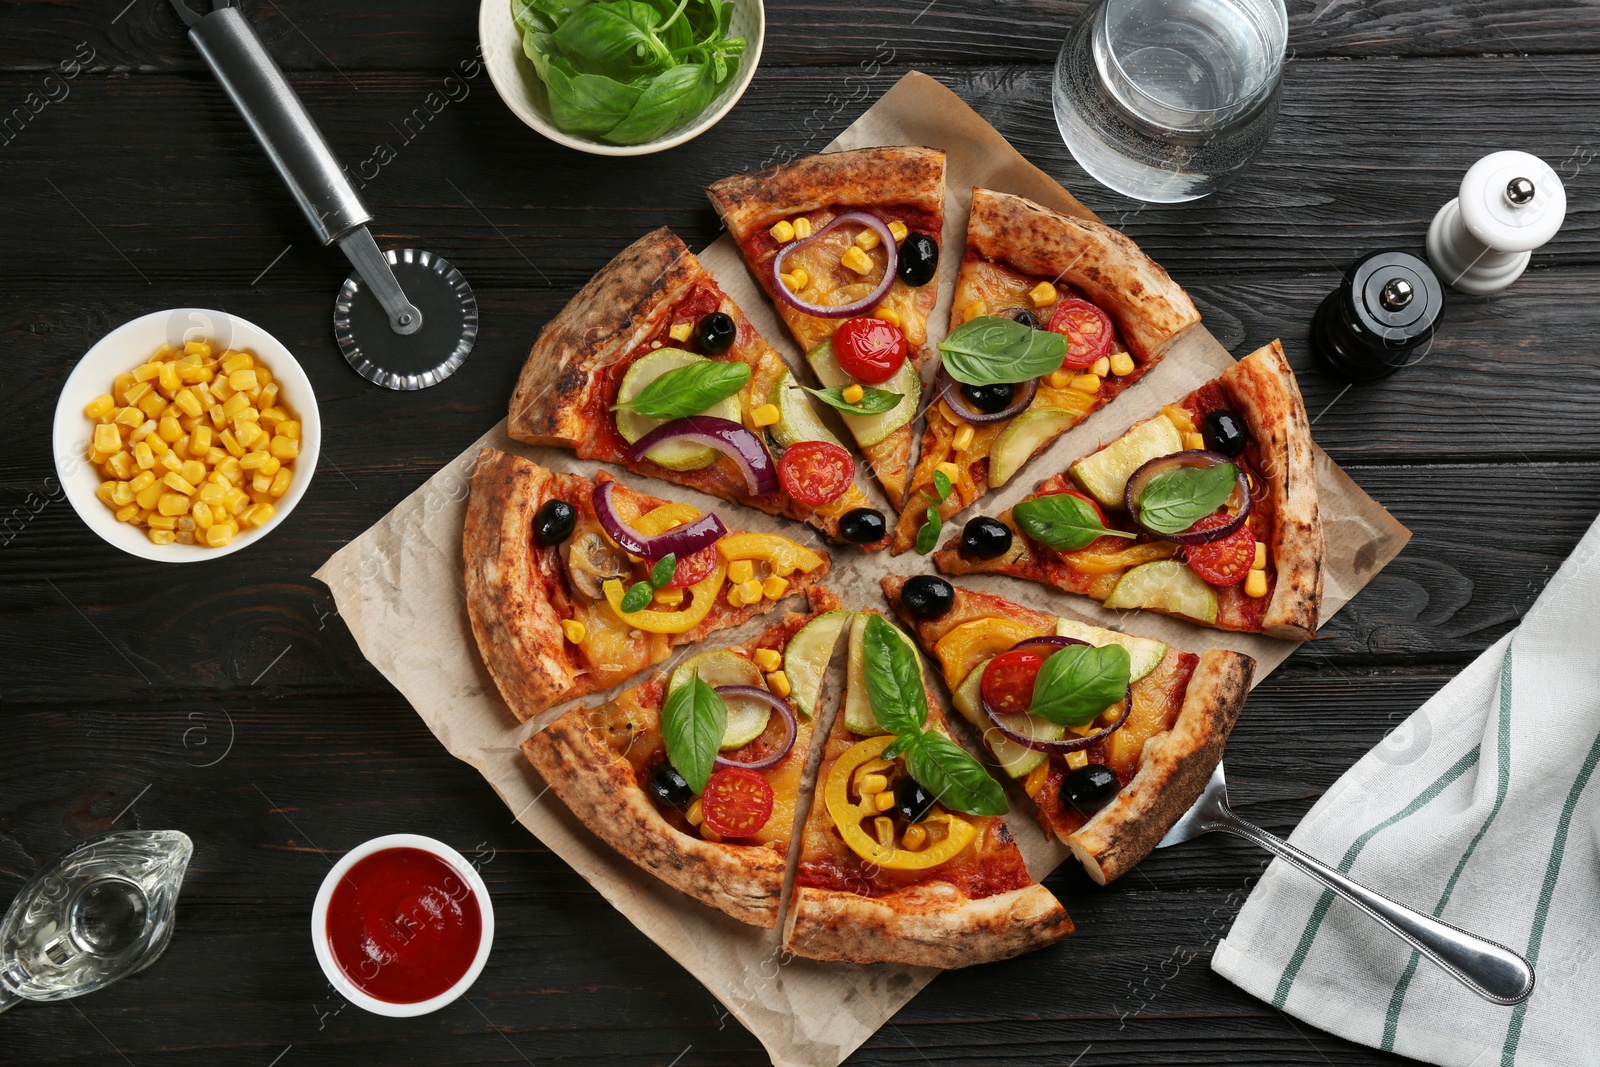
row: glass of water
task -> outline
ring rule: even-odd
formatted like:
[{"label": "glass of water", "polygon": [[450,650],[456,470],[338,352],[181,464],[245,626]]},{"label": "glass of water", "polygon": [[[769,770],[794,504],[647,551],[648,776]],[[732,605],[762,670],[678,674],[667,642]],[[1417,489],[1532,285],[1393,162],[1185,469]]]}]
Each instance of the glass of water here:
[{"label": "glass of water", "polygon": [[1115,191],[1148,202],[1177,202],[1198,199],[1228,184],[1246,168],[1269,136],[1276,118],[1287,34],[1287,18],[1283,0],[1104,0],[1074,27],[1060,51],[1053,77],[1053,110],[1067,146],[1087,173]]}]

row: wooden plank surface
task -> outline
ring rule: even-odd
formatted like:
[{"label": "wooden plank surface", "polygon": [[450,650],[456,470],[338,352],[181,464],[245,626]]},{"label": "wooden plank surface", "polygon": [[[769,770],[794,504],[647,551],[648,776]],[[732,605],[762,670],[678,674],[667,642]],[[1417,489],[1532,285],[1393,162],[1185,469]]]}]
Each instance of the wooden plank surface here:
[{"label": "wooden plank surface", "polygon": [[[171,949],[150,971],[71,1005],[21,1007],[0,1017],[0,1062],[24,1064],[742,1064],[763,1062],[759,1046],[695,983],[519,826],[473,770],[448,758],[400,697],[362,658],[311,571],[498,419],[531,337],[582,281],[639,232],[669,223],[696,247],[718,233],[702,186],[786,147],[818,149],[908,68],[926,69],[957,91],[1029,156],[1147,248],[1195,297],[1213,333],[1238,352],[1281,334],[1299,371],[1319,442],[1416,534],[1399,559],[1255,694],[1229,749],[1230,782],[1241,812],[1284,834],[1338,775],[1522,615],[1600,508],[1600,379],[1589,341],[1600,254],[1593,159],[1600,153],[1600,6],[1550,1],[1486,0],[1444,7],[1415,0],[1296,0],[1282,118],[1274,140],[1239,185],[1199,204],[1142,208],[1092,185],[1062,147],[1049,110],[1049,63],[1081,5],[1010,0],[771,3],[764,67],[743,102],[709,135],[660,157],[605,161],[548,145],[515,121],[482,75],[436,116],[415,110],[476,48],[476,4],[425,0],[257,3],[249,10],[378,214],[380,242],[428,246],[462,265],[482,302],[484,333],[463,371],[436,390],[395,395],[365,385],[338,358],[327,324],[341,263],[315,247],[273,174],[184,39],[166,2],[0,5],[0,117],[77,55],[85,65],[60,98],[0,136],[0,352],[4,445],[0,457],[0,725],[0,901],[54,853],[109,827],[182,827],[198,842]],[[47,436],[57,389],[78,355],[111,327],[154,308],[219,305],[264,325],[296,351],[315,383],[325,419],[324,467],[293,521],[257,550],[179,570],[124,558],[91,536],[54,486]],[[1264,863],[1243,844],[1210,840],[1156,855],[1107,891],[1064,869],[1051,879],[1081,928],[1066,944],[1031,957],[944,976],[887,1024],[852,1063],[957,1065],[1382,1064],[1401,1062],[1299,1025],[1209,973],[1208,957]],[[1512,291],[1490,299],[1455,297],[1429,357],[1386,383],[1349,389],[1311,363],[1303,348],[1310,314],[1351,258],[1378,248],[1420,249],[1427,222],[1477,156],[1507,146],[1537,152],[1562,172],[1571,205],[1563,231]],[[318,972],[306,933],[310,901],[331,857],[373,835],[399,829],[435,834],[474,857],[497,900],[497,950],[469,999],[419,1021],[382,1020],[341,1005]],[[392,163],[362,171],[378,144],[395,149]]]}]

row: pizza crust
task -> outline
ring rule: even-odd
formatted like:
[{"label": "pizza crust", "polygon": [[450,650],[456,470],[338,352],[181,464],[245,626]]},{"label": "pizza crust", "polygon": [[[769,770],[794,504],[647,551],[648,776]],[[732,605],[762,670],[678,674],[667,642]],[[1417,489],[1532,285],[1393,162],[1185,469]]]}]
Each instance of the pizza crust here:
[{"label": "pizza crust", "polygon": [[670,826],[643,792],[630,765],[603,742],[590,738],[585,707],[567,713],[521,745],[524,753],[548,785],[585,826],[622,855],[673,888],[740,921],[768,929],[776,926],[786,865],[785,854],[770,846],[715,843],[691,837]]},{"label": "pizza crust", "polygon": [[933,882],[874,897],[803,886],[796,888],[785,929],[784,951],[812,959],[864,963],[893,963],[950,969],[1003,959],[1044,947],[1072,933],[1073,925],[1061,903],[1046,888],[1037,884],[979,899],[970,899],[949,883]]},{"label": "pizza crust", "polygon": [[1255,660],[1230,650],[1204,651],[1191,678],[1177,719],[1171,730],[1148,739],[1142,752],[1139,770],[1118,797],[1065,840],[1094,882],[1103,885],[1118,878],[1144,858],[1199,797],[1220,759],[1227,738],[1248,695]]},{"label": "pizza crust", "polygon": [[1022,197],[974,187],[967,239],[968,250],[986,258],[1008,264],[1026,274],[1065,282],[1082,291],[1112,317],[1133,354],[1147,362],[1158,358],[1179,336],[1199,323],[1201,317],[1186,293],[1127,236],[1103,224],[1052,211]]},{"label": "pizza crust", "polygon": [[1301,641],[1312,638],[1318,625],[1323,579],[1324,537],[1319,516],[1315,459],[1307,416],[1301,394],[1278,339],[1234,364],[1221,378],[1233,402],[1258,444],[1265,493],[1272,503],[1274,526],[1268,548],[1276,573],[1276,582],[1262,624],[1262,632],[1272,637]]},{"label": "pizza crust", "polygon": [[768,228],[779,220],[835,206],[868,208],[881,205],[904,205],[942,216],[945,194],[945,154],[943,150],[912,146],[890,146],[817,154],[766,169],[727,177],[707,187],[708,198],[738,241],[757,230]]}]

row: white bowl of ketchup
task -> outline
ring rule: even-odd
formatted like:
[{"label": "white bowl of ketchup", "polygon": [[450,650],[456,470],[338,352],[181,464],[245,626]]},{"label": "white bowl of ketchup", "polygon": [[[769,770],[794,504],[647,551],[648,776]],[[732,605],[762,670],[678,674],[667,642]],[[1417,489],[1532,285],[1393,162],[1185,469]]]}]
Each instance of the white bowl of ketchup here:
[{"label": "white bowl of ketchup", "polygon": [[317,959],[329,982],[348,1002],[385,1017],[412,1017],[432,1012],[456,1000],[473,984],[487,961],[495,932],[492,904],[486,885],[471,864],[458,852],[435,839],[413,834],[393,834],[371,839],[348,852],[332,869],[320,887],[312,910],[311,933]]}]

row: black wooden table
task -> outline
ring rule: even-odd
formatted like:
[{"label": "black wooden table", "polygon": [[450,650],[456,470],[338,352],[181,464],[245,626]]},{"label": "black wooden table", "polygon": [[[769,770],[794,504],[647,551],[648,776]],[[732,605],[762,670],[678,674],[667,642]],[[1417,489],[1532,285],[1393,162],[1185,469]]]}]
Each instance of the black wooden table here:
[{"label": "black wooden table", "polygon": [[[182,828],[197,843],[170,950],[153,969],[89,998],[0,1015],[0,1062],[22,1064],[724,1064],[765,1062],[760,1047],[701,987],[519,826],[474,770],[449,758],[402,699],[362,658],[312,571],[498,419],[537,328],[611,255],[645,230],[668,223],[697,248],[719,230],[701,187],[789,148],[819,149],[907,69],[924,69],[957,91],[1026,154],[1135,239],[1194,295],[1211,330],[1236,353],[1283,336],[1324,448],[1416,533],[1400,558],[1255,693],[1228,750],[1241,813],[1285,834],[1336,776],[1521,616],[1600,507],[1600,376],[1592,338],[1600,270],[1600,220],[1591,206],[1600,141],[1600,6],[1556,0],[1293,0],[1285,100],[1275,139],[1236,187],[1193,205],[1142,208],[1089,182],[1062,147],[1049,110],[1049,64],[1081,5],[1028,0],[782,0],[769,4],[766,55],[748,95],[715,130],[682,148],[635,160],[598,159],[553,146],[520,125],[473,67],[478,6],[465,0],[263,0],[246,6],[341,157],[363,174],[380,244],[430,247],[463,267],[481,300],[483,335],[465,368],[440,388],[400,395],[365,384],[337,356],[328,319],[345,266],[316,245],[264,158],[195,55],[165,0],[0,3],[0,649],[0,903],[59,850],[110,828]],[[1076,937],[1037,956],[941,976],[856,1055],[857,1064],[1360,1064],[1400,1062],[1303,1026],[1212,975],[1208,958],[1264,864],[1247,845],[1216,841],[1156,855],[1106,892],[1064,866],[1050,881],[1080,924]],[[319,392],[325,436],[318,478],[290,521],[251,551],[182,568],[124,557],[85,529],[54,481],[48,431],[58,389],[77,358],[108,329],[147,311],[183,305],[221,307],[264,325],[296,352]],[[1480,154],[1514,146],[1543,156],[1568,183],[1566,227],[1513,290],[1490,299],[1455,298],[1428,358],[1385,384],[1349,389],[1311,365],[1304,346],[1311,312],[1348,261],[1377,247],[1420,250],[1427,222]],[[495,897],[499,928],[494,956],[467,1000],[415,1021],[380,1019],[343,1004],[320,975],[307,932],[310,903],[332,857],[370,836],[401,830],[433,834],[477,859]],[[447,107],[425,104],[455,76]]]}]

